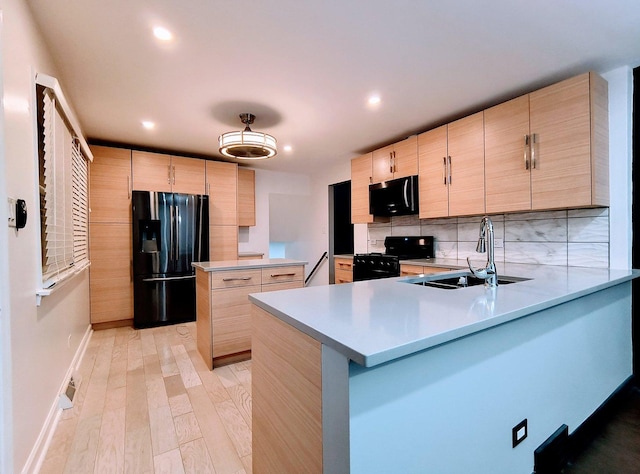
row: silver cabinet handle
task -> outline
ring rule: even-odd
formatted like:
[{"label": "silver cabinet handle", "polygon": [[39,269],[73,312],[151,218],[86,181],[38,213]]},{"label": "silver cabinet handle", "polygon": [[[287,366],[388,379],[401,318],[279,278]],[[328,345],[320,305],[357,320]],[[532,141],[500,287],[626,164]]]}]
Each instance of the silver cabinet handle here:
[{"label": "silver cabinet handle", "polygon": [[128,174],[127,179],[127,187],[128,197],[129,201],[132,197],[131,182],[131,178]]},{"label": "silver cabinet handle", "polygon": [[447,183],[447,162],[446,157],[443,157],[443,183],[446,187]]},{"label": "silver cabinet handle", "polygon": [[231,277],[227,278],[223,278],[224,283],[225,282],[236,281],[247,281],[252,279],[252,277]]},{"label": "silver cabinet handle", "polygon": [[286,276],[295,276],[295,273],[282,273],[280,274],[272,274],[270,275],[272,278]]},{"label": "silver cabinet handle", "polygon": [[171,184],[171,167],[172,166],[168,165],[168,181],[167,179],[168,184]]},{"label": "silver cabinet handle", "polygon": [[393,154],[391,151],[389,154],[389,167],[390,173],[393,173]]},{"label": "silver cabinet handle", "polygon": [[171,184],[175,185],[176,183],[175,170],[175,166],[172,166],[172,171],[173,183]]},{"label": "silver cabinet handle", "polygon": [[528,157],[529,141],[529,135],[524,135],[524,162],[525,170],[529,170],[529,161]]},{"label": "silver cabinet handle", "polygon": [[448,163],[449,185],[453,184],[452,183],[452,161],[450,156],[448,156]]},{"label": "silver cabinet handle", "polygon": [[406,207],[409,207],[408,190],[409,181],[407,178],[404,183],[404,187],[403,192],[404,202]]},{"label": "silver cabinet handle", "polygon": [[531,136],[531,167],[536,170],[536,158],[535,151],[536,139],[536,135],[534,132]]}]

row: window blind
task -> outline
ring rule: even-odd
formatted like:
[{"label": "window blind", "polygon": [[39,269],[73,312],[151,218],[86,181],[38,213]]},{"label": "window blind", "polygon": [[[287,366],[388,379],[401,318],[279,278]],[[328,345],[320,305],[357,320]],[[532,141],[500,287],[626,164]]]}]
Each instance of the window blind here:
[{"label": "window blind", "polygon": [[42,273],[43,287],[47,288],[89,264],[88,247],[88,166],[77,139],[73,136],[72,131],[56,100],[55,93],[50,89],[44,87],[42,97],[42,149],[40,163],[43,180],[41,191],[43,195],[41,200],[42,238]]}]

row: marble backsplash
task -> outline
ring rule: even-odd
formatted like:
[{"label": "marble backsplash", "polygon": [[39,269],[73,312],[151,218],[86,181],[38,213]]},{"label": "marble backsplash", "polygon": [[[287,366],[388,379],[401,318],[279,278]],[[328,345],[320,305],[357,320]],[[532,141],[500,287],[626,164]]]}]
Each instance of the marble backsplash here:
[{"label": "marble backsplash", "polygon": [[[503,247],[496,245],[495,254],[496,262],[526,263],[607,268],[609,264],[609,208],[584,209],[507,214],[491,216],[497,241],[502,240]],[[368,252],[384,252],[384,240],[387,235],[434,235],[436,257],[465,259],[469,256],[480,263],[487,258],[475,251],[482,216],[419,220],[417,216],[394,216],[389,223],[374,223],[368,225]]]}]

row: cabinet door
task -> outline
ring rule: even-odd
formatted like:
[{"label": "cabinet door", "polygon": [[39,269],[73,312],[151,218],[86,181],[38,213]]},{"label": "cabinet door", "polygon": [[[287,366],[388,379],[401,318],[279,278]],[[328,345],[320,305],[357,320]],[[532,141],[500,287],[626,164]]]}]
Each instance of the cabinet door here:
[{"label": "cabinet door", "polygon": [[529,146],[529,96],[525,95],[491,108],[484,110],[486,212],[491,213],[530,210],[531,206],[531,181]]},{"label": "cabinet door", "polygon": [[400,266],[400,276],[417,276],[423,274],[423,266],[420,265],[402,264]]},{"label": "cabinet door", "polygon": [[172,191],[177,193],[196,194],[202,195],[206,193],[205,186],[205,161],[200,159],[172,156],[171,159],[172,187]]},{"label": "cabinet door", "polygon": [[210,225],[209,237],[210,251],[209,259],[212,261],[238,260],[238,228],[235,226],[224,226]]},{"label": "cabinet door", "polygon": [[90,222],[117,223],[131,223],[131,150],[127,149],[91,145],[91,150],[95,158],[90,167],[90,183],[89,188],[91,212],[89,216]]},{"label": "cabinet door", "polygon": [[344,258],[336,257],[334,260],[335,269],[334,267],[334,280],[336,284],[352,282],[353,280],[353,259]]},{"label": "cabinet door", "polygon": [[351,220],[353,224],[362,223],[369,223],[373,222],[373,217],[369,212],[369,184],[371,183],[372,169],[372,154],[370,153],[351,160]]},{"label": "cabinet door", "polygon": [[234,163],[208,161],[206,164],[206,173],[207,189],[209,196],[209,221],[211,225],[237,226],[238,165]]},{"label": "cabinet door", "polygon": [[393,179],[393,170],[392,155],[394,148],[392,145],[373,151],[372,156],[372,183],[378,183]]},{"label": "cabinet door", "polygon": [[445,217],[449,215],[447,172],[447,125],[437,128],[418,135],[419,175],[419,217],[422,219],[426,218]]},{"label": "cabinet door", "polygon": [[131,319],[133,318],[133,288],[131,276],[132,245],[131,240],[131,224],[116,224],[90,223],[90,255],[91,259],[90,282],[91,323],[100,323]]},{"label": "cabinet door", "polygon": [[162,154],[138,151],[132,151],[132,158],[133,190],[165,192],[171,192],[171,156]]},{"label": "cabinet door", "polygon": [[393,179],[411,176],[418,174],[418,140],[416,134],[398,143],[394,144],[393,157]]},{"label": "cabinet door", "polygon": [[530,126],[534,139],[532,146],[532,209],[547,209],[563,207],[575,207],[591,203],[591,154],[590,87],[589,74],[584,74],[537,91],[530,94]]},{"label": "cabinet door", "polygon": [[255,205],[255,170],[239,167],[238,170],[238,226],[256,226]]},{"label": "cabinet door", "polygon": [[449,216],[456,216],[481,214],[485,212],[484,191],[484,148],[483,113],[480,112],[448,124],[448,156],[450,157],[449,172],[451,180],[449,184]]},{"label": "cabinet door", "polygon": [[216,290],[212,290],[211,303],[213,342],[213,357],[216,358],[250,350],[251,346],[251,304],[247,296],[252,293],[259,293],[261,289],[260,285]]}]

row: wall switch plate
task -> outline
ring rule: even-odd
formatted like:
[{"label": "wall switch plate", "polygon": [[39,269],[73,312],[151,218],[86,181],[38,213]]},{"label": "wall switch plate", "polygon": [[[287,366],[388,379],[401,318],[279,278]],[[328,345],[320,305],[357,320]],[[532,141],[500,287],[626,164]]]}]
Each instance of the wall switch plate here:
[{"label": "wall switch plate", "polygon": [[16,227],[16,206],[17,200],[13,198],[8,198],[8,223],[9,227]]},{"label": "wall switch plate", "polygon": [[527,436],[527,419],[525,419],[512,428],[512,448],[514,448],[524,440]]}]

